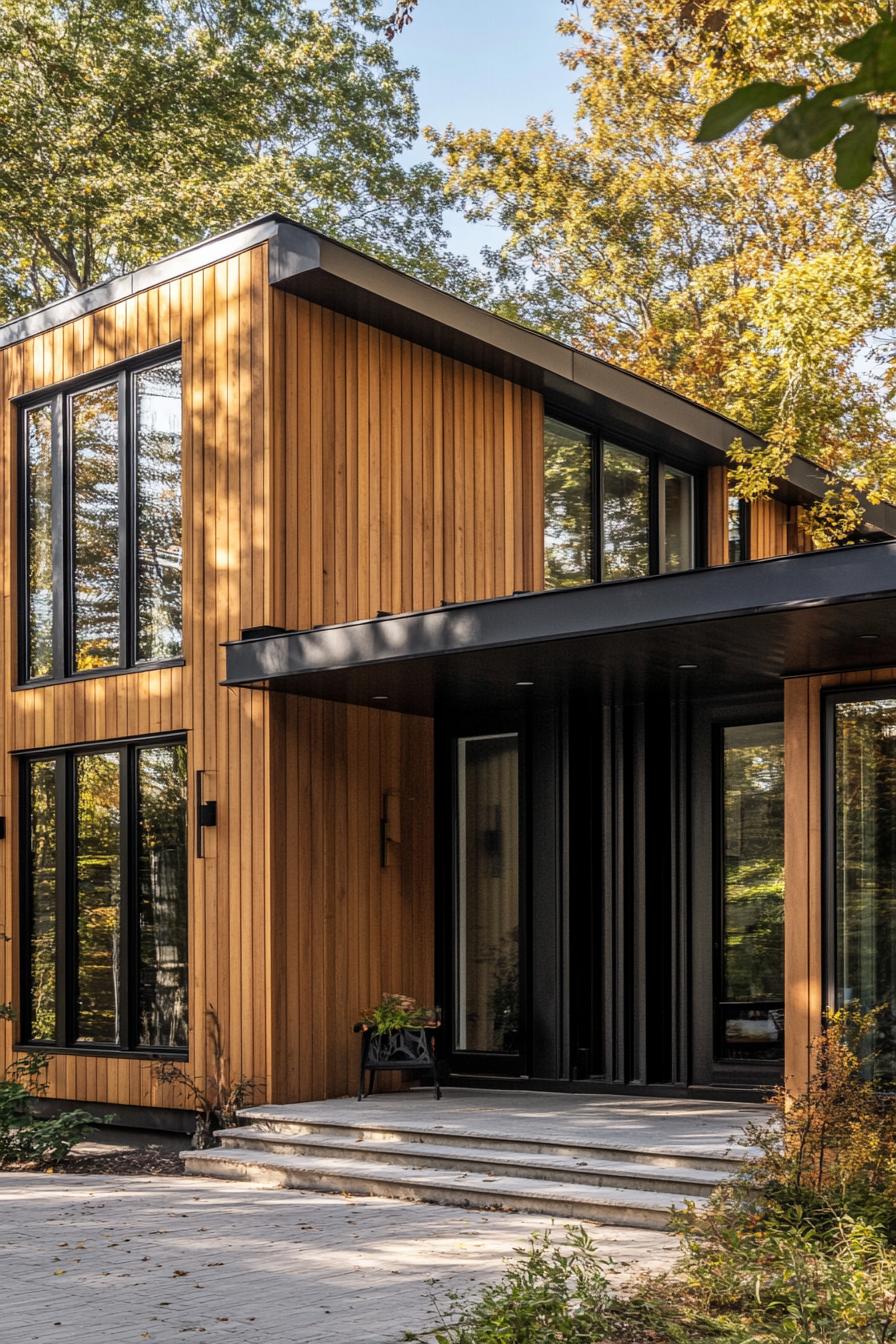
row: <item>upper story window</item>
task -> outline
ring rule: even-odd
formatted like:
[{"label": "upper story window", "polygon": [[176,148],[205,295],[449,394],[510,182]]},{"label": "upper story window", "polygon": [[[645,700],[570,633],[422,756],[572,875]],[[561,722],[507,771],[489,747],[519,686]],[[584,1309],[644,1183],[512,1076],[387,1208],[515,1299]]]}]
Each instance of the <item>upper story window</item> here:
[{"label": "upper story window", "polygon": [[545,419],[545,578],[547,588],[570,586],[691,569],[695,563],[695,483],[693,475],[647,454],[603,438],[550,416]]},{"label": "upper story window", "polygon": [[23,545],[22,678],[28,682],[179,659],[182,653],[182,404],[180,359],[170,358],[160,362],[132,364],[31,399],[21,412]]},{"label": "upper story window", "polygon": [[728,559],[731,564],[749,559],[748,536],[748,508],[747,501],[737,495],[729,494],[727,511],[728,525]]}]

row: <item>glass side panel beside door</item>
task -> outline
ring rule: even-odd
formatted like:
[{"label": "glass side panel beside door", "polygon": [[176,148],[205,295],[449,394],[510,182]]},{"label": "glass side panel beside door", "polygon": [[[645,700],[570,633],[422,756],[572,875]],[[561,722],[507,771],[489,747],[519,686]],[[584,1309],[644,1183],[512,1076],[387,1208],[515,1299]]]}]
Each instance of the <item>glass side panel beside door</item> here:
[{"label": "glass side panel beside door", "polygon": [[517,733],[460,738],[457,744],[457,879],[455,921],[455,1050],[510,1055],[520,1051],[520,851],[519,818],[519,741]]},{"label": "glass side panel beside door", "polygon": [[865,1009],[884,1007],[876,1029],[874,1073],[886,1079],[896,1078],[896,832],[896,698],[867,697],[834,703],[833,822],[834,832],[832,886],[834,989],[836,1006],[855,1004]]},{"label": "glass side panel beside door", "polygon": [[724,726],[721,743],[721,897],[719,919],[720,964],[717,1009],[716,1056],[723,1060],[780,1061],[783,1057],[784,1022],[784,740],[782,722]]}]

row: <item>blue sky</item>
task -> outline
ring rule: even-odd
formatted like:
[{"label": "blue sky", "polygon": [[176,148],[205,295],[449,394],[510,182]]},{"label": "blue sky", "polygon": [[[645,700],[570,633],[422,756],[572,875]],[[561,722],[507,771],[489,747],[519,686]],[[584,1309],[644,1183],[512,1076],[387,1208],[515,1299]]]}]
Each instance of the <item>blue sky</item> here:
[{"label": "blue sky", "polygon": [[[553,111],[559,126],[572,128],[573,102],[567,88],[568,74],[557,58],[566,41],[554,31],[563,8],[559,0],[421,0],[412,24],[394,41],[400,64],[417,66],[420,73],[417,89],[422,123],[440,129],[452,121],[458,128],[483,127],[494,129],[522,125],[527,116]],[[475,259],[482,244],[496,242],[499,235],[495,226],[468,224],[454,213],[450,220],[454,247]],[[384,0],[383,10],[388,13],[392,6]]]}]

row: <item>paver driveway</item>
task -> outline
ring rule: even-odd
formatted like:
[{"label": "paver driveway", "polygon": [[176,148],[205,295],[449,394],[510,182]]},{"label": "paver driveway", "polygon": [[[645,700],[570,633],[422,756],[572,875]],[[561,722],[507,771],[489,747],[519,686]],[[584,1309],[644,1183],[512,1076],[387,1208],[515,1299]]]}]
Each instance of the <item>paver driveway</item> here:
[{"label": "paver driveway", "polygon": [[[244,1344],[392,1344],[432,1322],[432,1295],[475,1286],[499,1274],[503,1258],[546,1223],[536,1216],[461,1210],[387,1200],[283,1191],[190,1178],[6,1174],[0,1176],[0,1253],[4,1265],[0,1338],[38,1344],[136,1344],[180,1340],[192,1335]],[[671,1263],[675,1243],[661,1232],[595,1227],[594,1236],[620,1266],[655,1267]]]}]

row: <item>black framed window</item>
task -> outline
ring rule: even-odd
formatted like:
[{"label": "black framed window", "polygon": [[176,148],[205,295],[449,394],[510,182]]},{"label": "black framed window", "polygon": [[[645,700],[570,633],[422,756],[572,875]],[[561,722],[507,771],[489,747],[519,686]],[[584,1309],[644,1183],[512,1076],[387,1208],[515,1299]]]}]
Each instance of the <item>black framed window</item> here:
[{"label": "black framed window", "polygon": [[719,799],[719,891],[716,922],[717,967],[716,980],[716,1060],[762,1063],[782,1061],[784,1040],[784,731],[782,721],[727,724],[719,729],[717,764]]},{"label": "black framed window", "polygon": [[172,350],[163,357],[156,354],[28,399],[21,407],[22,556],[21,679],[26,682],[56,679],[181,659],[182,653],[182,410],[181,361]]},{"label": "black framed window", "polygon": [[22,757],[22,820],[23,1040],[50,1046],[108,1051],[185,1053],[188,1027],[187,805],[186,744],[181,736],[108,743]]},{"label": "black framed window", "polygon": [[896,1078],[896,686],[833,694],[827,697],[827,854],[826,909],[828,1002],[837,1006],[853,1004],[868,1009],[883,1008],[876,1030],[874,1073],[887,1081]]},{"label": "black framed window", "polygon": [[697,562],[697,508],[698,480],[693,473],[652,452],[602,436],[596,432],[548,414],[545,419],[544,448],[545,520],[545,584],[550,589],[692,569]]},{"label": "black framed window", "polygon": [[729,563],[741,562],[749,558],[748,502],[735,494],[729,494],[727,504],[728,554]]}]

